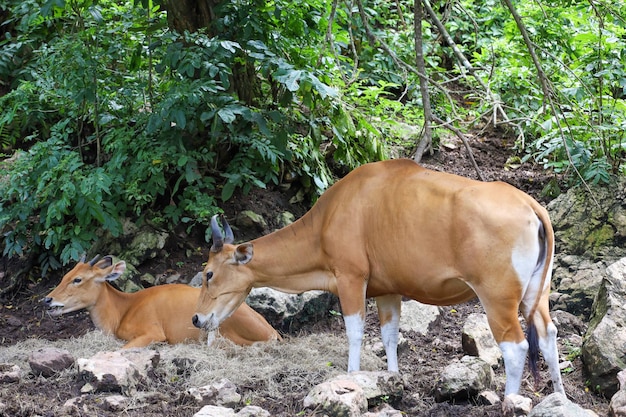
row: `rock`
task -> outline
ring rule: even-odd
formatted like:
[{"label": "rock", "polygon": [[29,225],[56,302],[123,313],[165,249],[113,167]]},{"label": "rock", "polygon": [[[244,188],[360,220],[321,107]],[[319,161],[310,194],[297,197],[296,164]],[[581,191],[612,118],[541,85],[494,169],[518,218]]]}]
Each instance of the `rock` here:
[{"label": "rock", "polygon": [[153,369],[159,359],[159,355],[156,351],[150,350],[132,350],[127,350],[111,352],[100,352],[88,359],[83,358],[79,358],[77,362],[79,373],[84,380],[88,381],[95,391],[114,391],[121,392],[125,394],[132,393],[138,385],[146,379],[149,375],[153,373]]},{"label": "rock", "polygon": [[250,293],[246,301],[251,307],[260,313],[271,323],[276,327],[280,329],[288,329],[293,332],[305,324],[316,322],[323,318],[327,318],[332,310],[340,310],[338,299],[334,294],[322,291],[308,291],[301,294],[289,294],[268,288],[255,288]]},{"label": "rock", "polygon": [[268,228],[267,222],[265,220],[262,216],[250,210],[245,210],[240,212],[239,212],[235,220],[234,224],[239,227],[245,229],[255,228],[257,231],[262,232],[266,231]]},{"label": "rock", "polygon": [[[608,255],[606,247],[621,247],[620,241],[626,234],[626,208],[621,203],[626,199],[625,180],[621,179],[615,183],[607,186],[592,186],[591,192],[594,197],[594,201],[590,200],[589,193],[586,189],[579,187],[573,187],[550,202],[547,207],[554,227],[556,240],[561,253],[566,253],[574,255],[583,255],[590,259]],[[622,257],[626,254],[623,249],[618,257]]]},{"label": "rock", "polygon": [[67,350],[55,348],[41,348],[31,353],[28,358],[29,364],[33,373],[36,375],[41,375],[45,377],[49,377],[72,366],[75,361],[74,357]]},{"label": "rock", "polygon": [[196,403],[200,405],[209,405],[209,404],[228,407],[236,407],[241,401],[241,395],[237,392],[237,388],[233,383],[225,379],[223,379],[214,384],[208,385],[198,388],[191,388],[188,390],[188,394],[195,399]]},{"label": "rock", "polygon": [[464,352],[468,355],[479,357],[489,364],[494,369],[498,367],[502,357],[502,353],[493,336],[487,320],[486,314],[472,313],[467,318],[462,330],[462,344]]},{"label": "rock", "polygon": [[582,408],[576,404],[568,400],[566,396],[560,393],[553,393],[544,398],[544,400],[533,408],[528,415],[528,417],[592,417],[596,414]]},{"label": "rock", "polygon": [[236,414],[237,417],[271,417],[271,415],[268,411],[263,409],[263,408],[256,406],[246,406],[237,413]]},{"label": "rock", "polygon": [[24,324],[19,318],[12,315],[9,315],[6,319],[5,321],[8,326],[18,328],[23,326]]},{"label": "rock", "polygon": [[553,321],[559,332],[559,336],[572,334],[581,336],[585,334],[587,326],[579,317],[566,311],[560,310],[553,310],[551,313],[551,317]]},{"label": "rock", "polygon": [[608,263],[604,261],[592,261],[582,256],[570,255],[557,256],[553,274],[553,278],[557,291],[552,297],[554,304],[553,310],[565,310],[572,314],[589,317],[595,296],[598,291],[607,267]]},{"label": "rock", "polygon": [[72,416],[75,415],[89,415],[87,407],[82,397],[75,397],[66,401],[63,405],[64,412],[68,415]]},{"label": "rock", "polygon": [[125,396],[121,395],[114,395],[105,397],[102,401],[103,403],[103,408],[109,411],[116,412],[123,411],[128,406],[129,402],[129,398]]},{"label": "rock", "polygon": [[366,371],[358,371],[338,376],[330,380],[349,380],[355,382],[362,389],[369,405],[379,403],[381,399],[394,398],[398,398],[402,396],[404,388],[402,379],[399,373],[384,371],[376,371],[372,372]]},{"label": "rock", "polygon": [[441,315],[441,309],[437,306],[429,305],[418,302],[414,300],[410,300],[402,302],[400,322],[399,327],[401,331],[414,331],[422,335],[426,335],[431,324],[437,322]]},{"label": "rock", "polygon": [[366,413],[361,416],[363,417],[402,417],[406,415],[406,414],[400,411],[395,409],[388,404],[384,404],[375,411],[371,411]]},{"label": "rock", "polygon": [[236,415],[235,411],[229,408],[210,405],[203,406],[198,412],[193,415],[193,417],[235,417]]},{"label": "rock", "polygon": [[8,383],[12,383],[19,382],[20,378],[20,370],[19,366],[5,363],[0,364],[0,384]]},{"label": "rock", "polygon": [[486,390],[479,393],[477,397],[477,400],[479,404],[488,405],[495,405],[500,403],[501,401],[499,395],[495,392],[490,390]]},{"label": "rock", "polygon": [[594,311],[590,321],[589,328],[584,338],[582,348],[582,358],[585,372],[589,380],[590,387],[608,398],[612,397],[618,390],[618,383],[617,374],[626,367],[626,258],[622,258],[607,268],[607,272],[593,307]]},{"label": "rock", "polygon": [[151,227],[147,226],[141,228],[120,256],[122,258],[135,265],[138,265],[147,260],[156,258],[160,251],[165,247],[169,234],[167,231],[159,231]]},{"label": "rock", "polygon": [[502,411],[503,417],[519,417],[528,415],[532,408],[532,399],[516,394],[511,394],[507,395],[502,403]]},{"label": "rock", "polygon": [[435,389],[435,400],[439,402],[450,400],[463,400],[477,396],[481,392],[490,388],[493,378],[493,371],[490,365],[480,358],[471,356],[465,356],[459,361],[453,362],[445,367]]},{"label": "rock", "polygon": [[[372,372],[362,371],[339,375],[323,383],[316,386],[309,392],[304,401],[304,408],[314,409],[318,412],[322,412],[332,416],[358,417],[367,411],[368,405],[374,406],[382,401],[401,397],[404,389],[401,377],[398,373],[384,371]],[[374,413],[369,413],[368,416],[396,416],[396,410],[390,408]]]},{"label": "rock", "polygon": [[280,229],[289,225],[295,221],[295,215],[287,211],[284,211],[277,216],[276,221],[277,224]]},{"label": "rock", "polygon": [[620,390],[612,397],[609,406],[609,414],[608,412],[609,417],[626,417],[626,390]]},{"label": "rock", "polygon": [[368,402],[363,389],[353,380],[346,378],[337,377],[332,380],[323,383],[316,386],[308,393],[303,402],[304,409],[312,409],[332,416],[343,417],[360,417],[363,413],[367,411]]}]

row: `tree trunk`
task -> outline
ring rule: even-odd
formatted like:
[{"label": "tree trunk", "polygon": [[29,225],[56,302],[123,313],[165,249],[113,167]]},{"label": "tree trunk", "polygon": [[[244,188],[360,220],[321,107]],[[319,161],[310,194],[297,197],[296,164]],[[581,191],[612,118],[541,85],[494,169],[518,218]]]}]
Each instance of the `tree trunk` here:
[{"label": "tree trunk", "polygon": [[[219,36],[224,34],[217,33],[213,24],[216,18],[214,11],[214,7],[220,3],[220,0],[171,0],[165,2],[164,7],[167,13],[168,26],[173,30],[181,34],[186,31],[193,32],[206,28],[207,34],[211,37]],[[259,88],[253,63],[249,62],[242,54],[244,64],[238,63],[233,65],[232,70],[231,87],[232,91],[236,93],[240,101],[247,105],[253,105],[258,94]],[[239,39],[227,39],[235,42]]]},{"label": "tree trunk", "polygon": [[[418,142],[414,159],[416,162],[420,162],[423,154],[432,145],[432,136],[431,123],[433,117],[428,88],[428,81],[424,76],[419,77],[424,116],[424,124],[423,135]],[[414,36],[416,67],[419,74],[426,74],[425,64],[423,52],[422,21],[423,17],[422,0],[415,0],[414,5]]]},{"label": "tree trunk", "polygon": [[195,32],[202,28],[208,28],[210,37],[217,35],[211,32],[211,23],[215,17],[213,13],[213,6],[218,3],[210,0],[175,0],[165,2],[165,7],[167,14],[168,26],[172,29],[182,34],[186,31],[191,32]]}]

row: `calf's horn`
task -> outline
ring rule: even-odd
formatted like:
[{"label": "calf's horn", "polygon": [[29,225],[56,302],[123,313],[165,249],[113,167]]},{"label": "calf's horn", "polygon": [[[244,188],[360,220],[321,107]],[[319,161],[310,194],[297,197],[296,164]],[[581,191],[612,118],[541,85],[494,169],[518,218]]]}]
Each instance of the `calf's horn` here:
[{"label": "calf's horn", "polygon": [[96,255],[93,259],[89,261],[89,264],[92,268],[96,263],[97,261],[100,257],[99,253],[98,255]]}]

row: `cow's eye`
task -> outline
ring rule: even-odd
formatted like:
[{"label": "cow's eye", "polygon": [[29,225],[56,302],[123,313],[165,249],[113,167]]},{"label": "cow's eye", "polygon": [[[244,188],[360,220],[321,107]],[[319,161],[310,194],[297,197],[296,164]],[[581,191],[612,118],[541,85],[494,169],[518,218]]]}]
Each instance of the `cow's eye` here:
[{"label": "cow's eye", "polygon": [[82,282],[82,278],[78,277],[76,278],[74,278],[73,282],[74,284],[78,284]]},{"label": "cow's eye", "polygon": [[206,274],[206,278],[207,282],[211,280],[213,276],[213,272],[212,271],[208,271]]}]

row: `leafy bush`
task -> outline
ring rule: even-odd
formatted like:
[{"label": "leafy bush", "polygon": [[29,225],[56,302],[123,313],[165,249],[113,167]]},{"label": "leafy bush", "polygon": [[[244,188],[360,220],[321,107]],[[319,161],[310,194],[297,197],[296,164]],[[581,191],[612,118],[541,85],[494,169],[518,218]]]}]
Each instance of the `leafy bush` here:
[{"label": "leafy bush", "polygon": [[3,196],[0,206],[0,228],[4,235],[4,255],[13,256],[32,250],[32,246],[41,246],[45,250],[39,260],[44,272],[50,267],[55,268],[59,266],[53,254],[59,254],[62,263],[78,258],[89,249],[100,228],[116,236],[121,230],[118,208],[109,200],[120,186],[121,177],[113,177],[102,168],[87,167],[82,161],[80,155],[65,144],[67,135],[72,133],[68,121],[55,125],[48,140],[35,143],[28,152],[18,153],[8,170],[0,171],[5,180],[0,183],[0,192]]},{"label": "leafy bush", "polygon": [[[299,5],[281,0],[265,9],[244,1],[230,2],[218,10],[217,27],[223,25],[223,35],[213,38],[202,32],[178,35],[167,30],[164,12],[105,1],[68,3],[51,0],[42,8],[28,9],[13,5],[13,21],[27,22],[16,27],[16,37],[2,41],[11,57],[0,55],[0,68],[16,76],[17,86],[0,100],[10,110],[0,117],[0,137],[5,150],[24,148],[15,162],[4,167],[4,175],[11,179],[1,189],[6,198],[0,206],[0,229],[4,235],[4,254],[9,256],[27,253],[39,254],[44,271],[81,256],[104,229],[114,235],[120,232],[120,219],[126,216],[145,217],[164,226],[204,224],[234,192],[279,183],[283,168],[295,172],[316,196],[333,181],[321,145],[332,142],[336,160],[351,167],[385,155],[379,131],[331,85],[342,79],[333,59],[321,59],[318,50],[326,31],[318,26],[328,9],[323,1]],[[254,105],[241,103],[233,92],[233,68],[247,61],[257,68],[262,93]],[[20,51],[18,43],[28,41],[35,52],[21,68],[1,67]],[[291,38],[276,36],[281,31]]]}]

